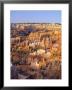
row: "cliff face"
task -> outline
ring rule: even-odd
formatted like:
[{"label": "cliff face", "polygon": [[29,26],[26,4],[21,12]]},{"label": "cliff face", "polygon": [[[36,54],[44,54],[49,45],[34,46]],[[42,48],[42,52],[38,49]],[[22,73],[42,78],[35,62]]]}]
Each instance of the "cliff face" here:
[{"label": "cliff face", "polygon": [[[46,77],[43,76],[44,79],[45,78],[51,78],[51,73],[53,76],[53,70],[55,69],[54,73],[56,73],[53,78],[60,78],[61,74],[60,72],[61,68],[60,66],[61,62],[61,25],[59,24],[11,24],[11,58],[12,64],[13,64],[17,65],[18,69],[19,69],[23,72],[27,72],[30,74],[28,74],[29,76],[32,72],[31,69],[38,70],[36,75],[40,74],[41,76],[40,77],[38,75],[38,77],[33,76],[33,78],[38,78],[42,78],[42,77],[41,77],[43,73],[38,73],[38,71],[40,71],[44,69],[46,70]],[[55,76],[57,73],[59,74],[58,77]],[[27,67],[29,68],[24,68]],[[36,74],[36,71],[35,72]],[[50,72],[47,72],[48,71]]]},{"label": "cliff face", "polygon": [[12,44],[18,42],[19,42],[18,45],[21,46],[23,47],[21,48],[26,48],[24,47],[29,48],[29,43],[37,44],[35,43],[39,44],[37,45],[42,47],[45,48],[50,48],[54,45],[51,44],[54,42],[56,42],[61,45],[61,25],[59,24],[11,24],[11,36],[12,36],[11,40]]}]

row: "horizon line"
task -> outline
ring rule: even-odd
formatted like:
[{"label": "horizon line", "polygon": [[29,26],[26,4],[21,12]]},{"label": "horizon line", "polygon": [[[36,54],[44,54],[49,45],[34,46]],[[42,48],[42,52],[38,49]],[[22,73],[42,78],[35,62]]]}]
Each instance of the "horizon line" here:
[{"label": "horizon line", "polygon": [[46,22],[42,23],[38,22],[38,23],[37,22],[27,23],[28,22],[24,23],[26,22],[22,23],[24,22],[20,23],[19,22],[17,23],[12,23],[10,24],[62,24],[60,23],[44,23]]}]

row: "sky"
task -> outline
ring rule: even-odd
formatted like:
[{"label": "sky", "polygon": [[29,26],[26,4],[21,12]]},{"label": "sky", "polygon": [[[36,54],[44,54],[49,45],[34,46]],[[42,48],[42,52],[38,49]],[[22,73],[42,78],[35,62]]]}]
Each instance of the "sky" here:
[{"label": "sky", "polygon": [[13,10],[11,11],[10,12],[10,22],[13,23],[61,23],[61,11],[59,10]]}]

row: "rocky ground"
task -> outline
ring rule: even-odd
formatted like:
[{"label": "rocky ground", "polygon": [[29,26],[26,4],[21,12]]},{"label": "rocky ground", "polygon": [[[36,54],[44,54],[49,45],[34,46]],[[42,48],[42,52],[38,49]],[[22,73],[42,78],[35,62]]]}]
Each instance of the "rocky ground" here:
[{"label": "rocky ground", "polygon": [[11,64],[12,62],[11,71],[11,79],[61,79],[61,25],[59,24],[11,24]]}]

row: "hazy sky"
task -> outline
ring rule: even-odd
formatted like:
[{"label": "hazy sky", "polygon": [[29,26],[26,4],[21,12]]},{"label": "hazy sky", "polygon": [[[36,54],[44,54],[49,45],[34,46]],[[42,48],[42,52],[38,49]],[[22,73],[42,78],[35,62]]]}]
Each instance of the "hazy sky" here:
[{"label": "hazy sky", "polygon": [[61,11],[57,10],[13,10],[15,11],[11,11],[10,14],[10,19],[11,23],[61,23]]}]

